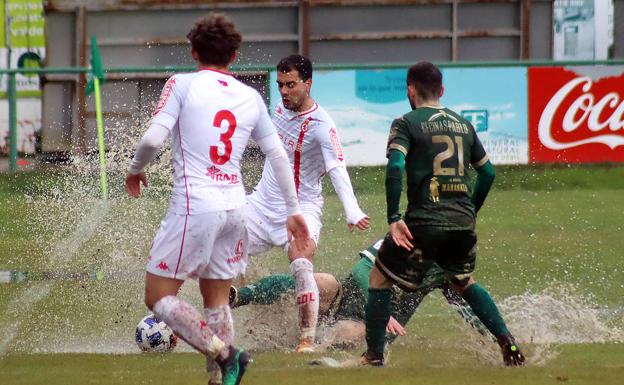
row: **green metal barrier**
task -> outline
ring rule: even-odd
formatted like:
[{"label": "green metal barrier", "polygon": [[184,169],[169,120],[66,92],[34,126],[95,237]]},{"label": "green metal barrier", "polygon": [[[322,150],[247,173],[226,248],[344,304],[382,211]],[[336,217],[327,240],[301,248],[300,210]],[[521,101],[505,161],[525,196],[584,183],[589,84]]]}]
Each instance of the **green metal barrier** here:
[{"label": "green metal barrier", "polygon": [[[8,75],[8,86],[7,94],[9,105],[9,165],[11,171],[17,171],[17,100],[16,77],[17,73],[26,74],[79,74],[88,72],[88,67],[50,67],[48,68],[34,68],[0,69],[0,76],[4,74]],[[569,66],[624,65],[624,58],[598,61],[558,61],[546,60],[524,61],[508,61],[486,62],[481,61],[449,62],[436,62],[435,64],[442,68],[511,67],[556,66]],[[167,73],[190,72],[197,69],[193,66],[163,66],[159,67],[110,67],[105,72],[111,74],[118,73]],[[407,68],[414,63],[400,63],[332,64],[315,64],[315,70],[360,69],[380,69]],[[232,66],[231,71],[237,73],[267,73],[274,69],[274,65],[254,65],[252,66]]]}]

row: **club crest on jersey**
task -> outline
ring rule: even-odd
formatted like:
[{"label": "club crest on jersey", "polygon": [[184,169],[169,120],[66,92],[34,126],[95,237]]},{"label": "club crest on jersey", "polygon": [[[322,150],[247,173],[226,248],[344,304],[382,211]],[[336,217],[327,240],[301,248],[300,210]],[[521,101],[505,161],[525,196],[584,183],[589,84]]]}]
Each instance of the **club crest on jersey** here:
[{"label": "club crest on jersey", "polygon": [[231,174],[225,173],[214,165],[206,169],[208,171],[204,174],[216,182],[227,182],[227,184],[238,184],[240,181],[237,174],[233,173]]},{"label": "club crest on jersey", "polygon": [[336,155],[339,161],[343,161],[344,160],[344,156],[341,144],[336,131],[335,128],[331,128],[330,133],[330,140],[331,142]]},{"label": "club crest on jersey", "polygon": [[171,77],[166,83],[164,87],[159,100],[156,108],[153,114],[154,116],[158,114],[164,107],[169,97],[170,96],[176,81],[175,77]]}]

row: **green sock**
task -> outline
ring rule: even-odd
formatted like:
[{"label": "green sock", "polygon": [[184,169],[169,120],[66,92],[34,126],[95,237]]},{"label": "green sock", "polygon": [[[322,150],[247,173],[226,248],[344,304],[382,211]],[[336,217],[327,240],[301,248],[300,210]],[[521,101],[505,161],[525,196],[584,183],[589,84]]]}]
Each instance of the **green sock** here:
[{"label": "green sock", "polygon": [[369,288],[368,293],[368,298],[365,309],[366,317],[366,339],[369,352],[373,352],[379,354],[383,354],[386,340],[386,327],[391,314],[391,289],[381,289]]},{"label": "green sock", "polygon": [[506,325],[495,303],[487,291],[479,285],[475,283],[468,287],[463,293],[463,297],[473,310],[475,314],[493,335],[497,337],[509,333]]},{"label": "green sock", "polygon": [[238,302],[239,306],[250,304],[258,304],[265,305],[273,303],[281,297],[285,293],[295,288],[295,278],[291,275],[271,275],[263,278],[247,286],[239,288],[238,293]]}]

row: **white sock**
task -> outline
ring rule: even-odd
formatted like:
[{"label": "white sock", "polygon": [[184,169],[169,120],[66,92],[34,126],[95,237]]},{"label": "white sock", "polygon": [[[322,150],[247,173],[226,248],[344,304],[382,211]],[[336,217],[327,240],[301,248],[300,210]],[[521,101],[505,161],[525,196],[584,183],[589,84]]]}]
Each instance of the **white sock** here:
[{"label": "white sock", "polygon": [[170,326],[174,333],[202,353],[214,359],[220,355],[225,358],[228,354],[229,346],[216,336],[196,309],[191,305],[175,296],[167,296],[162,298],[154,305],[153,310],[154,314]]},{"label": "white sock", "polygon": [[[204,313],[208,327],[227,345],[232,345],[234,338],[234,332],[233,321],[230,308],[227,304],[213,308],[204,308]],[[206,356],[206,369],[209,375],[209,384],[222,384],[222,377],[221,368],[213,358]]]},{"label": "white sock", "polygon": [[319,291],[313,273],[313,264],[307,259],[303,257],[299,257],[290,264],[290,269],[295,279],[295,284],[296,302],[299,307],[301,334],[301,338],[314,339],[318,319],[319,305]]}]

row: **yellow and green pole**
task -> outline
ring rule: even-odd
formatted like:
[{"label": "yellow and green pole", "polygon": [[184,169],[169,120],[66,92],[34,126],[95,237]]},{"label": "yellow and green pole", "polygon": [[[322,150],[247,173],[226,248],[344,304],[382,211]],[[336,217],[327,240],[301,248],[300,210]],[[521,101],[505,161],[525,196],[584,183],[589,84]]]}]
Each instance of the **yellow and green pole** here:
[{"label": "yellow and green pole", "polygon": [[17,99],[16,73],[14,72],[8,72],[8,97],[9,119],[9,167],[10,171],[17,171]]},{"label": "yellow and green pole", "polygon": [[95,95],[96,118],[98,146],[100,170],[100,175],[102,198],[107,199],[108,195],[106,169],[106,165],[103,122],[102,116],[101,95],[101,91],[100,86],[104,79],[104,71],[102,62],[95,36],[91,36],[91,56],[86,93],[88,96],[93,91]]},{"label": "yellow and green pole", "polygon": [[98,78],[94,76],[94,88],[95,96],[96,114],[97,130],[98,146],[100,170],[101,190],[103,199],[107,199],[108,195],[107,185],[106,162],[105,154],[104,135],[101,101],[100,82]]}]

